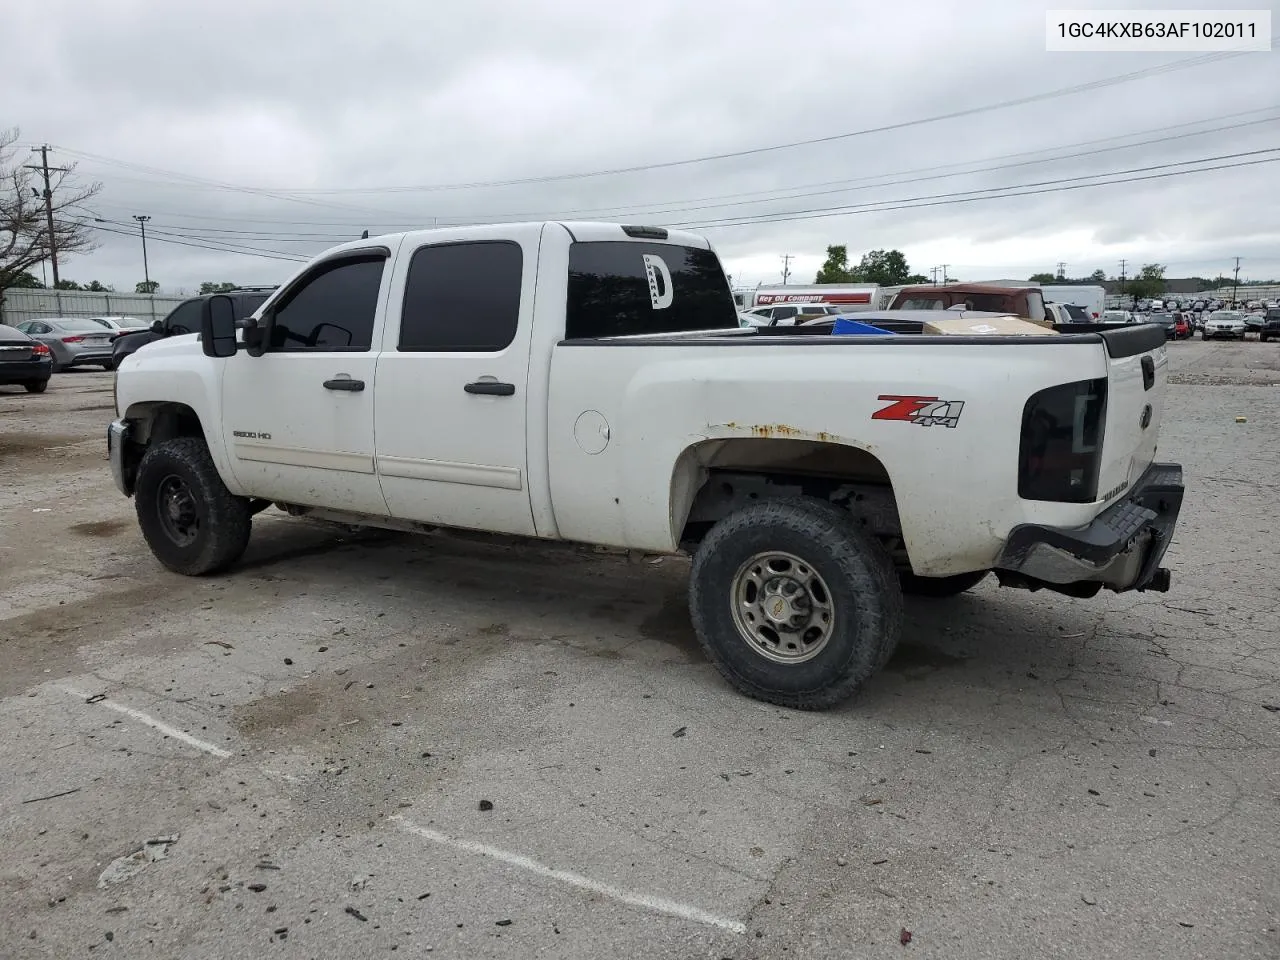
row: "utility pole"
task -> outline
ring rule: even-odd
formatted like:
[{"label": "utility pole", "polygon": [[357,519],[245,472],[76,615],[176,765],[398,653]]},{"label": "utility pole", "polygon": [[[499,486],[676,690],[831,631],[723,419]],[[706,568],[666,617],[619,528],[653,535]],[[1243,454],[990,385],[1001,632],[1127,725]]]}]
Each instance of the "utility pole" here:
[{"label": "utility pole", "polygon": [[42,173],[44,184],[43,198],[45,203],[48,237],[48,247],[55,290],[59,281],[52,199],[52,190],[50,178],[50,172],[70,172],[65,168],[50,168],[48,164],[48,156],[49,146],[46,144],[39,147],[32,147],[31,151],[41,153],[41,162],[40,166],[26,165],[25,168],[38,171]]},{"label": "utility pole", "polygon": [[931,277],[933,285],[938,285],[938,266],[931,267]]},{"label": "utility pole", "polygon": [[787,285],[790,275],[790,263],[792,259],[794,259],[793,255],[788,254],[782,256],[783,265],[782,276],[783,285]]},{"label": "utility pole", "polygon": [[1238,298],[1238,280],[1240,268],[1240,257],[1235,257],[1236,262],[1234,270],[1233,291],[1233,308]]},{"label": "utility pole", "polygon": [[945,263],[941,265],[941,274],[942,282],[944,285],[948,282],[947,271],[947,266],[949,266]]},{"label": "utility pole", "polygon": [[1126,267],[1127,261],[1123,258],[1120,262],[1121,273],[1120,274],[1120,292],[1123,296],[1125,292],[1126,272]]},{"label": "utility pole", "polygon": [[1066,262],[1060,260],[1057,265],[1057,279],[1061,280],[1065,280],[1065,272]]},{"label": "utility pole", "polygon": [[148,215],[134,215],[132,218],[139,222],[141,230],[142,247],[144,262],[144,278],[148,291],[150,291],[149,271],[146,246],[145,229],[145,223],[152,218]]}]

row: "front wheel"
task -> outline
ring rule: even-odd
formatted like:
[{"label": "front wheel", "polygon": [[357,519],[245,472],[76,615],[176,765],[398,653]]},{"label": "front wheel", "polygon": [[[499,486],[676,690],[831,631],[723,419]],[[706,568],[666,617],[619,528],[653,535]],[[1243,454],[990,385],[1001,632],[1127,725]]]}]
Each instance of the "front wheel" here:
[{"label": "front wheel", "polygon": [[169,570],[189,576],[218,572],[240,558],[249,540],[252,513],[248,499],[231,494],[219,476],[203,437],[181,437],[150,446],[139,464],[134,498],[141,531],[156,558]]},{"label": "front wheel", "polygon": [[862,531],[847,512],[809,497],[763,501],[739,510],[717,523],[696,550],[691,576],[690,605],[692,620],[704,652],[730,684],[750,697],[787,707],[808,710],[829,709],[850,698],[892,656],[902,630],[903,599],[891,559],[878,542]]},{"label": "front wheel", "polygon": [[48,380],[42,380],[24,384],[26,391],[30,393],[44,393],[48,385]]},{"label": "front wheel", "polygon": [[956,596],[974,587],[987,577],[989,571],[975,571],[951,576],[937,577],[925,577],[906,572],[899,575],[903,593],[908,595],[938,598],[947,598]]}]

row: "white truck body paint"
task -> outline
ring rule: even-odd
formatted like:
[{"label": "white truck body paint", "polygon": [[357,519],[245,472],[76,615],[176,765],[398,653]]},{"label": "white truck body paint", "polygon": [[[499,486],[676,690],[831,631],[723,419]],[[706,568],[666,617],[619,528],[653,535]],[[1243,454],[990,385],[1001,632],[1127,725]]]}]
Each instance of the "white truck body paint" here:
[{"label": "white truck body paint", "polygon": [[[1123,492],[1154,459],[1166,367],[1164,347],[1125,359],[1111,359],[1103,342],[892,343],[791,335],[763,345],[754,330],[565,341],[570,254],[573,243],[641,243],[613,224],[539,223],[480,226],[408,233],[353,242],[325,253],[317,262],[380,245],[391,250],[381,281],[371,349],[360,352],[240,353],[228,359],[207,359],[194,335],[144,346],[120,366],[117,413],[137,418],[154,402],[182,402],[198,414],[220,475],[234,494],[369,516],[654,551],[675,551],[704,467],[728,441],[805,442],[864,451],[882,464],[894,489],[910,564],[916,574],[938,576],[989,568],[1017,524],[1084,527]],[[427,246],[496,239],[519,245],[523,258],[518,327],[510,345],[496,352],[403,353],[397,349],[407,277],[413,253]],[[1093,378],[1110,378],[1099,501],[1080,504],[1020,499],[1016,472],[1025,399],[1044,387]],[[930,397],[962,414],[953,424],[873,419],[892,396]],[[637,256],[636,269],[652,283],[652,307],[668,313],[673,292],[667,255],[660,267]],[[487,379],[515,385],[511,396],[473,395],[463,387]],[[312,273],[313,261],[257,311],[260,318]],[[362,393],[328,391],[320,382],[342,375],[366,382]],[[673,230],[661,243],[709,251],[705,239]],[[1143,389],[1142,359],[1156,363],[1157,389]],[[1152,405],[1145,428],[1138,422],[1146,404]],[[736,323],[727,280],[724,297]]]}]

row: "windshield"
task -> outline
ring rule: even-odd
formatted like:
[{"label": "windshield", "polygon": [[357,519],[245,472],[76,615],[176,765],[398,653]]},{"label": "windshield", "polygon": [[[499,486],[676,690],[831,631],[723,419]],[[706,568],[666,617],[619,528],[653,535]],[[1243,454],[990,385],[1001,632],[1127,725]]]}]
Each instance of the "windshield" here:
[{"label": "windshield", "polygon": [[1242,315],[1236,312],[1224,311],[1212,313],[1209,319],[1217,321],[1228,321],[1242,319]]}]

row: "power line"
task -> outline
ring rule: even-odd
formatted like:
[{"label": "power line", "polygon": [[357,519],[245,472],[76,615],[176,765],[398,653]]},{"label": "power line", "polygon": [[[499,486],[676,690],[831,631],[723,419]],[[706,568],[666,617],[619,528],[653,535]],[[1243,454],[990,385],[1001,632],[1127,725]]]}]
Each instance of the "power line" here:
[{"label": "power line", "polygon": [[[1127,144],[1051,156],[1040,159],[1001,164],[970,170],[919,177],[907,176],[896,179],[886,179],[891,173],[848,181],[830,181],[781,189],[787,191],[801,190],[805,186],[825,186],[835,183],[855,184],[860,182],[867,183],[866,189],[993,172],[1044,163],[1075,159],[1197,136],[1227,131],[1260,124],[1276,122],[1280,117],[1268,117],[1260,119],[1215,127],[1204,130],[1163,136]],[[515,213],[479,214],[449,218],[433,217],[434,222],[445,219],[471,223],[512,219],[552,219],[583,215],[619,217],[636,215],[657,216],[802,198],[848,192],[852,188],[843,187],[836,189],[822,190],[806,193],[792,193],[788,196],[763,196],[757,199],[720,203],[708,203],[691,206],[676,206],[665,209],[640,211],[638,207],[656,207],[659,202],[629,206],[562,210],[527,211]],[[264,231],[242,231],[268,240],[288,237],[313,237],[327,236],[319,234],[305,234],[295,231],[276,232]],[[202,232],[221,232],[214,228],[184,223],[177,228]],[[928,173],[957,165],[953,164],[942,167],[931,167],[908,171],[900,171],[908,174]],[[384,224],[382,226],[415,229],[424,225],[420,222]],[[1005,155],[1011,157],[1023,157],[1046,150]],[[1119,139],[1112,137],[1097,141],[1087,141],[1080,145]],[[1260,112],[1252,109],[1232,116],[1239,116]],[[728,194],[721,197],[747,196],[751,194]],[[1208,122],[1201,119],[1181,126]],[[1262,109],[1269,111],[1280,109],[1278,105]],[[1148,131],[1142,131],[1126,137],[1139,136]],[[882,183],[869,183],[878,178]],[[711,197],[703,199],[714,200],[721,198]],[[997,160],[1002,158],[997,156],[988,159]],[[970,165],[981,161],[968,161]],[[1052,151],[1062,148],[1046,148]],[[677,203],[686,201],[667,201]]]},{"label": "power line", "polygon": [[296,190],[281,192],[275,189],[231,184],[147,166],[62,147],[64,152],[101,162],[174,177],[215,187],[283,199],[325,205],[318,201],[300,198],[328,195],[443,191],[568,181],[679,167],[702,163],[761,155],[784,150],[842,141],[873,134],[884,133],[1002,110],[1104,88],[1190,68],[1239,56],[1248,51],[1223,51],[1186,59],[1040,93],[926,117],[813,138],[686,158],[589,171],[470,182],[366,188],[331,188]]},{"label": "power line", "polygon": [[[1226,165],[1088,184],[1075,181],[1130,174],[1280,151],[1280,147],[1263,149],[1082,176],[975,190],[821,208],[813,208],[752,216],[721,218],[702,221],[692,221],[667,224],[673,227],[731,226],[799,220],[850,213],[880,212],[936,206],[979,200],[1036,195],[1117,183],[1138,182],[1192,173],[1249,166],[1277,161],[1278,157]],[[1052,187],[1056,189],[1023,190],[1027,187]],[[996,193],[996,191],[1021,191],[1014,193]]]},{"label": "power line", "polygon": [[[268,251],[255,248],[239,248],[228,245],[214,245],[197,242],[198,238],[176,239],[167,234],[157,236],[153,229],[152,238],[154,242],[166,243],[225,253],[232,253],[257,256],[268,259],[307,262],[310,258],[290,254],[279,251]],[[99,225],[88,221],[78,221],[81,225],[101,232],[130,237],[135,236],[131,230]]]}]

